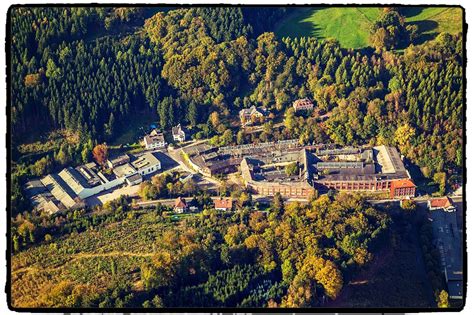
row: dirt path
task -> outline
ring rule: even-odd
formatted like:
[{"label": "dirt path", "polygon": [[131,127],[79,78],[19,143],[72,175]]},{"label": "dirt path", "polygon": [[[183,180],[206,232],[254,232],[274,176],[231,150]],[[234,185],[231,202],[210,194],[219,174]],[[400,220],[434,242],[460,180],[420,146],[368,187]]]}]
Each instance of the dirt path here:
[{"label": "dirt path", "polygon": [[107,257],[123,256],[136,257],[151,257],[156,253],[135,253],[131,252],[113,251],[114,252],[102,253],[80,253],[73,255],[73,260],[84,258]]}]

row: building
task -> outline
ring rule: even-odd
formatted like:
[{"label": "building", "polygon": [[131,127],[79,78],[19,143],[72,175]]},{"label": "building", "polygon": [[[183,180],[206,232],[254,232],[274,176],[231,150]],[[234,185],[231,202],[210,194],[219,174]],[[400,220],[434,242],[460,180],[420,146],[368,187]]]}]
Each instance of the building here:
[{"label": "building", "polygon": [[139,174],[137,173],[132,175],[131,175],[125,178],[127,185],[132,186],[139,184],[143,181],[143,177]]},{"label": "building", "polygon": [[188,211],[188,206],[184,198],[180,197],[179,197],[175,200],[174,211],[177,213],[184,213]]},{"label": "building", "polygon": [[112,189],[125,183],[129,185],[136,185],[142,182],[142,176],[155,172],[161,169],[161,163],[151,152],[137,157],[133,156],[134,160],[129,155],[124,155],[108,161],[108,165],[111,169],[102,170],[93,162],[82,165],[75,168],[71,167],[67,167],[56,174],[50,174],[38,180],[33,180],[26,183],[25,188],[28,196],[36,208],[50,214],[63,210],[80,208],[85,206],[85,200],[104,191]]},{"label": "building", "polygon": [[242,125],[243,126],[254,123],[257,121],[263,121],[268,115],[268,111],[263,107],[250,106],[252,107],[248,108],[247,108],[240,110],[239,115],[240,120]]},{"label": "building", "polygon": [[451,299],[462,299],[464,294],[463,285],[464,280],[463,269],[463,254],[461,246],[462,244],[462,234],[458,226],[457,216],[455,211],[444,211],[443,207],[448,205],[443,200],[437,205],[438,202],[431,203],[431,207],[437,207],[438,209],[429,211],[429,220],[431,221],[433,240],[433,244],[438,250],[440,259],[441,267],[440,271],[444,274],[450,300]]},{"label": "building", "polygon": [[[56,174],[51,174],[41,179],[41,182],[44,186],[50,193],[53,198],[49,199],[46,203],[53,202],[49,204],[47,212],[57,212],[60,208],[75,209],[83,207],[85,205],[82,201],[67,184],[63,179]],[[50,208],[53,203],[57,207]]]},{"label": "building", "polygon": [[224,198],[220,197],[222,198],[212,200],[214,201],[214,207],[216,210],[227,211],[231,211],[233,207],[233,202],[232,198]]},{"label": "building", "polygon": [[303,98],[305,99],[299,99],[294,101],[293,103],[293,107],[296,112],[301,111],[306,111],[313,110],[314,106],[313,102],[308,98]]},{"label": "building", "polygon": [[116,158],[107,160],[107,166],[111,169],[124,164],[130,162],[130,156],[126,154],[118,156]]},{"label": "building", "polygon": [[410,198],[415,196],[416,190],[416,186],[411,179],[398,179],[400,180],[395,180],[391,182],[390,189],[390,197],[391,199],[402,198]]},{"label": "building", "polygon": [[166,142],[165,141],[164,134],[154,129],[150,134],[145,136],[144,139],[145,149],[150,150],[167,147],[166,146]]},{"label": "building", "polygon": [[[345,191],[361,191],[390,194],[393,189],[393,198],[408,197],[414,196],[416,188],[410,178],[396,149],[391,147],[382,146],[376,147],[350,147],[338,148],[326,146],[302,146],[295,140],[288,140],[279,142],[223,147],[218,150],[218,154],[228,154],[234,157],[242,157],[240,168],[246,187],[257,194],[271,196],[278,193],[287,198],[308,198],[313,194],[315,189],[322,193],[332,190]],[[290,163],[297,163],[300,173],[290,176],[285,173],[284,167]]]},{"label": "building", "polygon": [[[267,155],[248,157],[243,158],[241,165],[241,172],[247,189],[259,195],[272,196],[279,192],[284,198],[309,198],[314,192],[314,187],[309,183],[306,165],[307,153],[305,149],[292,152],[275,152],[271,155]],[[298,166],[298,173],[294,175],[288,175],[285,171],[285,165],[296,162]]]},{"label": "building", "polygon": [[161,169],[161,164],[158,158],[156,158],[154,154],[149,152],[140,156],[135,160],[131,162],[131,164],[141,176],[146,175],[155,172]]},{"label": "building", "polygon": [[350,147],[335,149],[320,149],[316,150],[315,154],[309,154],[308,164],[310,177],[310,181],[318,191],[324,192],[330,189],[341,191],[362,191],[382,193],[388,193],[391,198],[410,197],[414,197],[416,187],[411,180],[408,172],[405,168],[399,154],[395,148],[384,146],[379,146],[371,148],[356,148]]},{"label": "building", "polygon": [[178,125],[172,128],[172,130],[173,140],[176,141],[180,142],[184,142],[186,137],[185,133],[180,124],[178,124]]},{"label": "building", "polygon": [[428,201],[428,207],[430,211],[439,210],[447,211],[448,212],[453,212],[457,210],[448,197],[443,197],[441,198],[435,198]]}]

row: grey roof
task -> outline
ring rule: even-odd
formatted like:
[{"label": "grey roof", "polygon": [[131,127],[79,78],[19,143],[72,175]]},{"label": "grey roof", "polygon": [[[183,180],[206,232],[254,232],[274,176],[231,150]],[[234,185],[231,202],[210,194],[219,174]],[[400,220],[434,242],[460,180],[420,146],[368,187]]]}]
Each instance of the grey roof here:
[{"label": "grey roof", "polygon": [[120,178],[120,177],[132,175],[136,173],[136,172],[135,168],[130,165],[130,163],[125,163],[125,164],[118,166],[113,169],[113,173],[118,177]]},{"label": "grey roof", "polygon": [[82,165],[75,168],[80,174],[86,180],[90,187],[91,186],[96,186],[102,183],[100,179],[96,173],[87,163],[86,165]]},{"label": "grey roof", "polygon": [[113,166],[118,165],[120,165],[126,163],[130,161],[130,157],[126,154],[123,154],[109,160],[110,164],[111,162]]},{"label": "grey roof", "polygon": [[178,126],[172,127],[172,132],[173,136],[184,136],[184,132],[180,124],[176,125]]},{"label": "grey roof", "polygon": [[406,172],[405,168],[398,152],[394,147],[390,147],[383,145],[381,146],[374,147],[376,158],[377,163],[381,164],[382,169],[382,173],[397,173]]},{"label": "grey roof", "polygon": [[430,211],[430,216],[432,220],[432,226],[434,242],[440,254],[441,265],[443,266],[447,281],[462,281],[463,279],[462,269],[463,263],[462,257],[463,255],[461,247],[462,243],[461,236],[458,228],[457,221],[456,212],[448,212],[441,210]]},{"label": "grey roof", "polygon": [[344,147],[346,148],[334,149],[319,149],[315,152],[319,155],[340,155],[357,154],[361,152],[362,151],[358,148],[350,147]]},{"label": "grey roof", "polygon": [[142,178],[142,176],[140,174],[136,173],[132,175],[127,177],[126,179],[131,182],[138,181],[136,180],[141,180]]},{"label": "grey roof", "polygon": [[165,142],[164,134],[160,132],[156,131],[156,129],[149,133],[151,134],[145,136],[144,139],[146,145],[151,144],[157,143],[161,143]]},{"label": "grey roof", "polygon": [[81,175],[80,175],[78,171],[71,167],[68,167],[64,169],[58,174],[67,185],[73,190],[75,194],[79,195],[81,191],[85,189],[86,188],[90,188],[90,185],[88,184],[86,179]]},{"label": "grey roof", "polygon": [[41,181],[42,180],[37,179],[35,180],[31,180],[26,183],[24,187],[25,191],[28,196],[32,196],[47,192],[47,190],[46,188]]},{"label": "grey roof", "polygon": [[317,169],[363,169],[364,167],[364,163],[362,162],[349,162],[343,161],[345,162],[318,162],[316,165]]},{"label": "grey roof", "polygon": [[55,174],[45,176],[41,181],[48,189],[54,197],[62,203],[68,208],[73,207],[76,203],[75,198],[77,197],[68,185],[62,179],[62,178]]}]

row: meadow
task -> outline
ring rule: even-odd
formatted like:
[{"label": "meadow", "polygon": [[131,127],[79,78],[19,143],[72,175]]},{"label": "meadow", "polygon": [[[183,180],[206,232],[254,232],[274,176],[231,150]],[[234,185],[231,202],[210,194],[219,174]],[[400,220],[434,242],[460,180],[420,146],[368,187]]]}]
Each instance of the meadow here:
[{"label": "meadow", "polygon": [[[276,27],[275,32],[279,37],[294,37],[313,36],[319,39],[324,39],[333,38],[339,41],[342,47],[347,48],[363,48],[369,46],[370,28],[373,22],[377,20],[381,9],[377,7],[317,7],[315,8],[301,8],[297,9]],[[454,34],[462,31],[462,9],[455,7],[432,7],[428,8],[416,7],[400,8],[401,13],[406,16],[406,23],[417,25],[421,34],[417,43],[421,43],[434,37],[441,32],[446,32]]]}]

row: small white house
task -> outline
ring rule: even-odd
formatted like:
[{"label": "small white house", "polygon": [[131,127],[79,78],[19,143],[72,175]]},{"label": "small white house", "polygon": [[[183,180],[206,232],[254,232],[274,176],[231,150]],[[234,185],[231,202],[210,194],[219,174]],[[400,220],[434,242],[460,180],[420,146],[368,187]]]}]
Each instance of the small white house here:
[{"label": "small white house", "polygon": [[213,200],[214,204],[214,208],[217,210],[224,211],[231,211],[233,206],[233,202],[232,198],[218,198],[220,199],[215,199]]},{"label": "small white house", "polygon": [[185,141],[186,136],[185,133],[180,124],[178,124],[178,125],[172,128],[172,132],[173,138],[175,141],[181,142]]},{"label": "small white house", "polygon": [[175,201],[174,211],[177,213],[183,213],[187,212],[188,208],[188,206],[184,198],[180,197],[178,197]]}]

